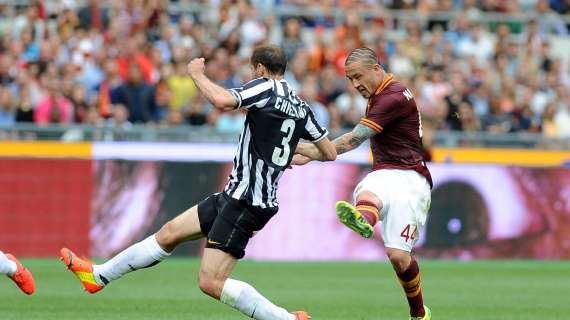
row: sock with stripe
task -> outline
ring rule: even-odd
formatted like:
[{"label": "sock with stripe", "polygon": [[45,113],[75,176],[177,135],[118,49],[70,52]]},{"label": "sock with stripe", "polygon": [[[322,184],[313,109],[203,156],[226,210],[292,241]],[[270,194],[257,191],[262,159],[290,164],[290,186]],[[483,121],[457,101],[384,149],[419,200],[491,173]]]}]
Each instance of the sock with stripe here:
[{"label": "sock with stripe", "polygon": [[262,320],[295,320],[295,316],[283,308],[277,306],[264,297],[249,284],[241,281],[228,278],[225,282],[220,299],[221,302],[230,306],[238,310],[250,318]]},{"label": "sock with stripe", "polygon": [[4,274],[10,277],[14,275],[17,271],[17,267],[16,263],[8,259],[2,251],[0,251],[0,274]]},{"label": "sock with stripe", "polygon": [[397,275],[403,288],[406,294],[407,298],[410,308],[410,313],[411,317],[423,317],[425,313],[421,288],[421,278],[420,273],[419,266],[416,260],[413,257],[410,265],[407,270],[400,274]]},{"label": "sock with stripe", "polygon": [[162,249],[158,243],[154,234],[147,238],[129,247],[102,265],[94,265],[93,268],[94,278],[99,285],[105,285],[114,280],[118,279],[128,273],[139,269],[151,267],[157,264],[171,254]]},{"label": "sock with stripe", "polygon": [[378,221],[380,216],[379,214],[379,210],[376,204],[370,201],[362,200],[357,202],[356,206],[356,210],[366,219],[371,226],[374,226]]}]

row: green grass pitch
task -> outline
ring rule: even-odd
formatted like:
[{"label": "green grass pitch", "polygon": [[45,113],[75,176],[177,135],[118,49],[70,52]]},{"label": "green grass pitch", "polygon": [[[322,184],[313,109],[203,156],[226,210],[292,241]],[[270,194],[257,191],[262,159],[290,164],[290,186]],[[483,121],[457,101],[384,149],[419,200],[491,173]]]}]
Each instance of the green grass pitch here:
[{"label": "green grass pitch", "polygon": [[[89,319],[116,320],[162,319],[166,320],[187,319],[214,320],[247,319],[238,312],[202,294],[197,286],[198,260],[172,258],[152,268],[134,272],[115,282],[96,295],[85,294],[74,276],[65,270],[61,262],[54,260],[23,260],[34,273],[38,290],[34,296],[24,296],[8,279],[0,278],[0,319],[7,320],[55,319],[85,320]],[[421,261],[424,284],[424,300],[433,310],[433,319],[514,319],[564,319],[570,315],[570,262],[510,261],[457,262],[453,261]],[[388,263],[290,263],[246,261],[239,263],[233,277],[250,283],[268,298],[289,310],[305,309],[309,311],[315,320],[358,320],[407,319],[407,305],[401,289]]]}]

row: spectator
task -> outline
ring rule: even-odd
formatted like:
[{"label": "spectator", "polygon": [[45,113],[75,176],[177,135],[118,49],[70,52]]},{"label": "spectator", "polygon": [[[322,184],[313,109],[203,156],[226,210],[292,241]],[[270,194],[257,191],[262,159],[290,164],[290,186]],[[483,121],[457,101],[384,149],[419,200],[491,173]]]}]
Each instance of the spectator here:
[{"label": "spectator", "polygon": [[182,125],[185,121],[184,117],[181,110],[177,109],[172,109],[168,110],[168,113],[164,122],[164,126],[169,127],[174,127]]},{"label": "spectator", "polygon": [[452,88],[450,84],[446,81],[445,81],[443,72],[445,68],[442,66],[435,66],[431,68],[429,80],[422,86],[421,94],[423,98],[424,106],[427,110],[436,109],[443,101],[446,96],[451,92]]},{"label": "spectator", "polygon": [[267,36],[267,29],[257,18],[257,11],[245,1],[238,1],[240,25],[239,26],[241,40],[244,45],[240,49],[240,55],[243,57],[247,57],[250,55],[252,46],[263,41]]},{"label": "spectator", "polygon": [[301,24],[297,18],[288,18],[285,22],[283,33],[283,37],[280,44],[283,48],[286,55],[288,61],[292,60],[296,54],[298,50],[304,48],[305,46],[301,38]]},{"label": "spectator", "polygon": [[125,130],[131,129],[133,125],[129,120],[129,110],[125,105],[121,104],[116,104],[112,106],[112,118],[107,120],[107,125],[115,128],[122,129],[127,129]]},{"label": "spectator", "polygon": [[34,122],[39,125],[60,124],[70,124],[73,120],[73,105],[67,98],[62,95],[60,90],[61,82],[58,78],[51,78],[46,80],[47,95],[39,102],[35,109],[34,116]]},{"label": "spectator", "polygon": [[342,125],[351,128],[355,126],[365,114],[367,106],[367,100],[363,98],[353,86],[347,81],[345,84],[345,92],[335,99],[335,104],[338,109],[338,112],[345,125]]},{"label": "spectator", "polygon": [[13,61],[9,55],[0,55],[0,85],[5,86],[10,84],[15,81],[14,80],[14,74],[13,70],[14,66],[12,65]]},{"label": "spectator", "polygon": [[108,27],[110,20],[109,14],[109,10],[105,8],[100,8],[100,0],[89,0],[86,6],[82,8],[78,11],[78,17],[80,22],[80,26],[85,29],[94,29],[100,32],[104,31]]},{"label": "spectator", "polygon": [[171,92],[166,80],[162,79],[155,85],[155,101],[157,109],[157,118],[160,122],[165,119],[170,109],[172,109],[170,104],[171,98]]},{"label": "spectator", "polygon": [[554,116],[554,121],[558,131],[559,136],[563,138],[570,138],[570,93],[565,90],[565,95],[561,97],[561,100],[557,110]]},{"label": "spectator", "polygon": [[239,51],[241,46],[241,41],[238,29],[233,29],[225,39],[221,42],[220,47],[226,49],[229,54],[233,56],[234,55],[238,54]]},{"label": "spectator", "polygon": [[114,104],[121,104],[125,105],[129,112],[129,121],[134,123],[141,122],[153,122],[157,120],[157,107],[155,101],[155,89],[151,86],[145,83],[142,77],[142,73],[139,66],[135,63],[129,65],[129,76],[127,82],[117,88],[117,99],[111,102]]},{"label": "spectator", "polygon": [[543,114],[542,127],[542,132],[544,136],[551,138],[558,137],[559,133],[559,129],[554,119],[556,110],[555,104],[549,103],[546,107]]},{"label": "spectator", "polygon": [[540,121],[537,121],[535,116],[532,111],[528,103],[523,103],[521,106],[514,110],[512,121],[513,119],[512,130],[514,132],[521,132],[519,131],[528,132],[538,132],[540,129]]},{"label": "spectator", "polygon": [[176,63],[173,76],[172,74],[166,81],[171,94],[170,103],[170,107],[174,109],[179,110],[186,106],[196,93],[196,88],[193,81],[188,75],[186,69],[186,63],[181,61]]},{"label": "spectator", "polygon": [[72,60],[75,65],[76,69],[75,81],[82,85],[86,92],[87,97],[91,97],[96,93],[96,89],[104,79],[104,74],[99,65],[94,61],[95,47],[94,41],[84,39],[79,43],[78,48],[74,53],[72,57]]},{"label": "spectator", "polygon": [[102,117],[107,118],[111,116],[111,105],[112,101],[116,101],[119,99],[118,94],[119,90],[117,89],[121,86],[122,82],[119,76],[118,71],[118,66],[115,60],[108,59],[103,62],[103,79],[100,83],[97,89],[98,93],[98,108],[99,112]]},{"label": "spectator", "polygon": [[325,106],[334,101],[339,96],[342,94],[341,86],[338,81],[339,77],[335,74],[335,69],[331,64],[325,66],[320,74],[320,78],[319,83],[320,87],[320,91],[317,91],[318,101],[325,105]]},{"label": "spectator", "polygon": [[34,111],[30,100],[30,96],[28,87],[23,87],[20,91],[20,98],[17,103],[16,110],[16,122],[27,122],[29,123],[34,122]]},{"label": "spectator", "polygon": [[481,125],[479,119],[474,112],[472,106],[468,102],[464,101],[460,103],[458,110],[458,117],[460,121],[460,125],[459,129],[464,132],[468,132],[471,133],[476,132],[481,130]]},{"label": "spectator", "polygon": [[73,105],[75,110],[74,115],[74,122],[81,123],[86,122],[87,118],[88,112],[91,108],[87,100],[85,89],[84,87],[79,85],[75,85],[73,89],[72,93],[69,99]]},{"label": "spectator", "polygon": [[0,126],[8,126],[13,125],[16,121],[16,114],[14,108],[14,103],[10,91],[4,88],[0,87]]},{"label": "spectator", "polygon": [[500,101],[500,96],[495,95],[490,98],[490,113],[482,118],[482,128],[486,131],[493,134],[502,134],[510,132],[512,127],[512,121],[511,116],[502,109]]},{"label": "spectator", "polygon": [[225,112],[218,116],[217,121],[216,119],[215,125],[216,129],[221,133],[232,134],[238,134],[242,131],[245,117],[243,113],[239,111],[235,111],[231,112]]},{"label": "spectator", "polygon": [[477,117],[481,118],[488,114],[489,110],[489,100],[488,102],[489,90],[482,82],[478,82],[473,85],[472,93],[468,94],[467,99],[472,106],[475,113]]},{"label": "spectator", "polygon": [[539,17],[537,21],[538,21],[538,32],[541,34],[546,34],[552,31],[561,36],[565,36],[568,35],[568,30],[566,26],[560,18],[558,14],[550,8],[549,0],[537,0],[535,11]]},{"label": "spectator", "polygon": [[28,63],[33,62],[37,62],[40,57],[40,52],[38,44],[34,39],[34,29],[30,27],[23,30],[21,38],[21,42],[24,50],[21,56],[24,62]]},{"label": "spectator", "polygon": [[300,97],[306,101],[309,104],[313,111],[316,119],[318,123],[325,127],[328,127],[330,118],[327,109],[323,104],[318,101],[318,79],[314,76],[307,76],[304,81],[302,86],[302,90],[300,93]]},{"label": "spectator", "polygon": [[453,44],[455,53],[461,56],[461,48],[469,46],[472,39],[471,28],[470,22],[465,14],[459,14],[456,18],[451,25],[450,30],[445,33],[444,37],[447,42]]},{"label": "spectator", "polygon": [[[204,56],[209,60],[207,73],[228,88],[238,86],[250,79],[247,54],[255,44],[271,39],[283,44],[290,60],[285,77],[293,89],[310,97],[316,113],[334,128],[349,127],[359,119],[366,102],[353,99],[354,93],[343,77],[344,59],[348,50],[365,44],[376,51],[382,63],[412,90],[426,120],[435,129],[452,129],[465,131],[484,130],[495,132],[539,132],[554,122],[562,136],[569,102],[565,95],[570,89],[570,71],[566,65],[564,46],[565,38],[550,40],[550,34],[563,35],[568,31],[556,12],[567,12],[569,0],[550,1],[554,11],[549,8],[548,0],[500,1],[463,0],[381,1],[386,7],[419,10],[428,15],[436,11],[457,12],[456,18],[451,21],[430,16],[424,19],[363,18],[360,12],[379,8],[373,1],[310,1],[290,0],[254,7],[277,10],[285,3],[322,10],[324,16],[280,19],[268,15],[271,11],[255,12],[251,1],[213,1],[212,9],[186,15],[165,11],[165,1],[112,1],[109,7],[102,6],[103,2],[87,0],[80,9],[72,0],[44,8],[40,3],[11,10],[10,6],[2,7],[0,29],[0,89],[9,91],[13,102],[9,118],[14,114],[17,122],[36,120],[45,125],[52,123],[99,123],[93,112],[95,106],[99,115],[121,125],[128,119],[138,123],[179,123],[214,126],[233,133],[241,114],[223,115],[211,110],[195,93],[194,85],[186,75],[186,65],[191,57]],[[484,12],[506,12],[516,19],[529,10],[535,10],[540,17],[525,24],[523,33],[518,32],[524,20],[487,25],[478,20]],[[341,16],[339,20],[326,12],[340,8]],[[57,90],[52,89],[51,78],[59,83]],[[546,110],[551,103],[557,110]],[[113,103],[123,103],[123,107],[114,107]],[[405,33],[397,32],[403,25]],[[364,28],[365,23],[375,26]]]},{"label": "spectator", "polygon": [[408,21],[405,27],[406,33],[401,42],[399,46],[400,52],[404,55],[410,58],[417,67],[421,66],[424,57],[422,47],[417,44],[422,43],[422,33],[420,25],[417,21]]},{"label": "spectator", "polygon": [[[444,98],[446,105],[447,114],[446,119],[446,128],[453,130],[463,130],[463,122],[461,118],[460,112],[460,108],[462,104],[466,104],[471,110],[472,108],[464,95],[465,89],[464,82],[460,75],[454,75],[451,81],[452,89],[448,95]],[[465,109],[462,113],[467,113]]]},{"label": "spectator", "polygon": [[407,56],[403,53],[400,53],[400,43],[396,42],[394,45],[394,52],[390,57],[388,63],[391,72],[401,77],[409,79],[415,75],[415,67],[411,58]]},{"label": "spectator", "polygon": [[560,14],[566,14],[570,13],[570,0],[560,0],[556,1],[551,1],[550,5],[553,10]]},{"label": "spectator", "polygon": [[494,44],[491,38],[485,31],[482,25],[477,23],[472,25],[469,29],[468,38],[461,42],[456,44],[456,51],[458,56],[462,57],[471,56],[475,56],[480,64],[485,65],[489,59],[493,56],[494,52]]},{"label": "spectator", "polygon": [[190,125],[198,125],[196,126],[207,124],[207,117],[208,111],[206,106],[207,102],[202,95],[195,95],[193,99],[189,105],[187,116],[187,120]]}]

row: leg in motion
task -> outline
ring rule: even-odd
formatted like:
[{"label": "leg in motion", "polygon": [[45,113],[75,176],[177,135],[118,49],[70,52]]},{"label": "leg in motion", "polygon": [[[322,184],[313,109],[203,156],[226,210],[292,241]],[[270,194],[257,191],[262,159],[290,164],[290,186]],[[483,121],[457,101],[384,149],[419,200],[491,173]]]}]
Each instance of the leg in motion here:
[{"label": "leg in motion", "polygon": [[5,254],[0,250],[0,274],[4,274],[8,276],[23,292],[29,295],[33,294],[35,291],[35,284],[34,279],[30,271],[23,266],[16,257],[11,254]]},{"label": "leg in motion", "polygon": [[411,319],[423,319],[427,320],[431,319],[431,311],[423,305],[422,288],[421,278],[419,266],[416,260],[411,255],[409,252],[403,250],[391,248],[386,248],[387,255],[390,260],[402,286],[406,295],[410,309],[410,313]]},{"label": "leg in motion", "polygon": [[101,290],[110,282],[117,279],[130,272],[154,266],[169,256],[176,246],[183,242],[198,239],[203,237],[200,227],[197,206],[194,206],[167,223],[156,233],[141,241],[132,245],[105,263],[100,265],[95,265],[89,261],[78,257],[70,250],[66,248],[61,249],[61,259],[70,271],[72,271],[89,293],[95,293]]},{"label": "leg in motion", "polygon": [[206,294],[238,310],[247,316],[255,319],[266,320],[304,320],[309,319],[308,315],[304,312],[289,313],[287,310],[277,306],[264,297],[253,287],[249,284],[242,281],[228,278],[237,261],[237,259],[231,255],[218,249],[206,248],[204,252],[199,275],[199,285],[201,290]]},{"label": "leg in motion", "polygon": [[382,207],[382,201],[377,196],[370,192],[366,191],[361,191],[356,198],[356,208],[349,203],[344,201],[337,202],[336,207],[337,215],[342,223],[365,238],[371,238],[374,232],[373,226],[380,220],[380,211]]}]

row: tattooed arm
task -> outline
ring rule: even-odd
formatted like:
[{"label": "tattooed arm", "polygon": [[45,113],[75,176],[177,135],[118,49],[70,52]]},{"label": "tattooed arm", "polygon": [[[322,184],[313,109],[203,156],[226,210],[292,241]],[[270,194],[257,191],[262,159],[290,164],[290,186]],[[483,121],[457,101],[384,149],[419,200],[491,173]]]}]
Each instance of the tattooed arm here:
[{"label": "tattooed arm", "polygon": [[[358,124],[352,131],[341,136],[332,141],[338,154],[345,153],[356,148],[369,138],[376,134],[377,132],[367,126],[360,124]],[[314,145],[305,143],[297,145],[296,153],[309,158],[313,160],[326,161],[326,159],[320,151]]]},{"label": "tattooed arm", "polygon": [[350,132],[339,137],[333,141],[337,151],[337,154],[345,153],[354,149],[361,145],[365,141],[376,134],[377,132],[367,126],[361,124],[357,124],[355,128]]}]

